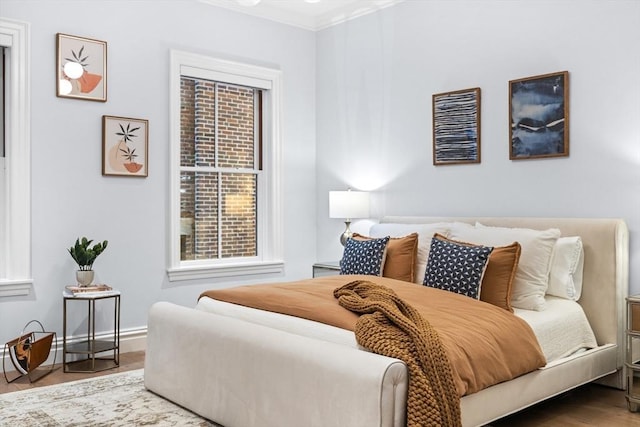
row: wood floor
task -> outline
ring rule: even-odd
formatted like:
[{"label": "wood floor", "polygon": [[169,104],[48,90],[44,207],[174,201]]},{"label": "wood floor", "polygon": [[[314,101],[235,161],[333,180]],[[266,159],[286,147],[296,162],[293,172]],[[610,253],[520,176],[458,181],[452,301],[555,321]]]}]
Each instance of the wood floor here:
[{"label": "wood floor", "polygon": [[[592,426],[640,427],[640,413],[632,413],[628,411],[623,391],[596,385],[585,385],[573,391],[564,394],[514,415],[492,423],[491,427],[569,427]],[[120,354],[120,367],[94,374],[63,373],[61,368],[56,368],[52,373],[32,384],[26,378],[22,378],[10,384],[0,380],[0,394],[15,391],[65,382],[142,368],[144,364],[144,351]]]},{"label": "wood floor", "polygon": [[9,384],[5,381],[4,377],[0,377],[0,394],[4,393],[11,392],[72,381],[127,371],[143,368],[144,364],[144,351],[120,354],[120,366],[116,368],[111,369],[95,373],[64,373],[61,366],[56,366],[52,372],[33,383],[30,383],[27,377],[22,377]]}]

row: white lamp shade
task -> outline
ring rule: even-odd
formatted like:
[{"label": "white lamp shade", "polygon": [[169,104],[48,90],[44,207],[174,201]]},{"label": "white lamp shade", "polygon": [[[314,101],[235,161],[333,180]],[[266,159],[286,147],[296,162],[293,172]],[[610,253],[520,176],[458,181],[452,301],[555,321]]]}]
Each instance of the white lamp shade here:
[{"label": "white lamp shade", "polygon": [[360,191],[352,191],[330,191],[329,196],[329,214],[330,218],[352,219],[357,218],[369,218],[369,193]]}]

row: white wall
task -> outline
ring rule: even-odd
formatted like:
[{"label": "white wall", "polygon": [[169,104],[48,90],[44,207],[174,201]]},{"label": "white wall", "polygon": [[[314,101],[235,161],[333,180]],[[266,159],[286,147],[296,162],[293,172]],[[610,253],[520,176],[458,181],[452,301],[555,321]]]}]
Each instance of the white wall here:
[{"label": "white wall", "polygon": [[[315,157],[315,33],[213,7],[196,1],[112,1],[2,0],[0,15],[31,23],[31,89],[32,181],[33,291],[31,297],[0,300],[0,344],[17,335],[28,320],[37,319],[62,336],[62,288],[74,282],[75,265],[66,250],[78,236],[109,240],[109,248],[95,261],[96,281],[110,284],[122,290],[122,330],[127,331],[145,327],[148,307],[155,301],[166,300],[190,306],[194,306],[200,292],[209,288],[265,279],[247,278],[221,281],[167,282],[169,132],[169,49],[178,49],[277,68],[283,71],[283,160],[285,224],[288,230],[314,230],[315,224]],[[55,36],[58,32],[103,40],[108,43],[108,101],[103,103],[57,98],[55,94]],[[149,119],[149,178],[102,177],[101,172],[101,115],[110,115]],[[268,279],[297,279],[310,276],[315,254],[315,239],[312,233],[305,232],[305,239],[289,232],[285,237],[285,276]]]},{"label": "white wall", "polygon": [[[513,1],[491,0],[408,0],[394,7],[319,32],[317,39],[317,93],[318,259],[338,259],[342,251],[337,238],[345,226],[339,221],[328,219],[328,191],[350,187],[374,191],[372,216],[405,215],[620,217],[627,221],[631,234],[631,292],[640,293],[640,251],[636,243],[640,230],[640,132],[640,2],[629,0],[531,0]],[[570,73],[570,156],[566,158],[509,161],[508,80],[566,70]],[[482,164],[432,166],[432,94],[480,86],[481,90],[481,136]]]}]

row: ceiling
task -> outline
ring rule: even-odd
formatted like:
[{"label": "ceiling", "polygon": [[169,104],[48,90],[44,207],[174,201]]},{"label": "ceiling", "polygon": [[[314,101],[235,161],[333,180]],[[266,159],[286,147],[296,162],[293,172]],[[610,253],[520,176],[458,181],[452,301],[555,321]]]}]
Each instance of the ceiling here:
[{"label": "ceiling", "polygon": [[237,11],[310,30],[316,31],[399,3],[405,0],[314,0],[279,0],[261,0],[254,6],[242,5],[253,2],[249,0],[199,0],[200,2]]}]

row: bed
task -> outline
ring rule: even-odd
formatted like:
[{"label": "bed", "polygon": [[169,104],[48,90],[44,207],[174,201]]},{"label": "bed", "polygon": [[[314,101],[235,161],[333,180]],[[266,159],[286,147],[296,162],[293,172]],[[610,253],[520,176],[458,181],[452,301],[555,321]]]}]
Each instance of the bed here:
[{"label": "bed", "polygon": [[[409,380],[406,364],[397,359],[365,351],[354,344],[353,332],[313,321],[252,308],[204,297],[193,307],[184,307],[165,302],[156,303],[149,312],[145,375],[145,384],[148,389],[226,427],[275,426],[401,426],[406,424],[407,393]],[[562,237],[580,236],[583,252],[582,285],[577,317],[584,316],[595,341],[595,345],[559,347],[552,343],[542,345],[548,363],[541,368],[464,396],[460,400],[463,426],[480,426],[591,381],[622,389],[624,353],[624,299],[628,292],[628,229],[621,219],[457,217],[385,217],[371,234],[393,231],[399,236],[414,229],[422,232],[419,237],[423,246],[435,224],[479,224],[486,227],[540,230],[557,229]],[[555,337],[567,330],[567,325],[549,319],[542,313],[574,310],[563,299],[547,295],[545,310],[525,310],[514,308],[515,314],[529,322],[542,322],[546,334]],[[415,276],[423,275],[426,262],[423,258]]]}]

